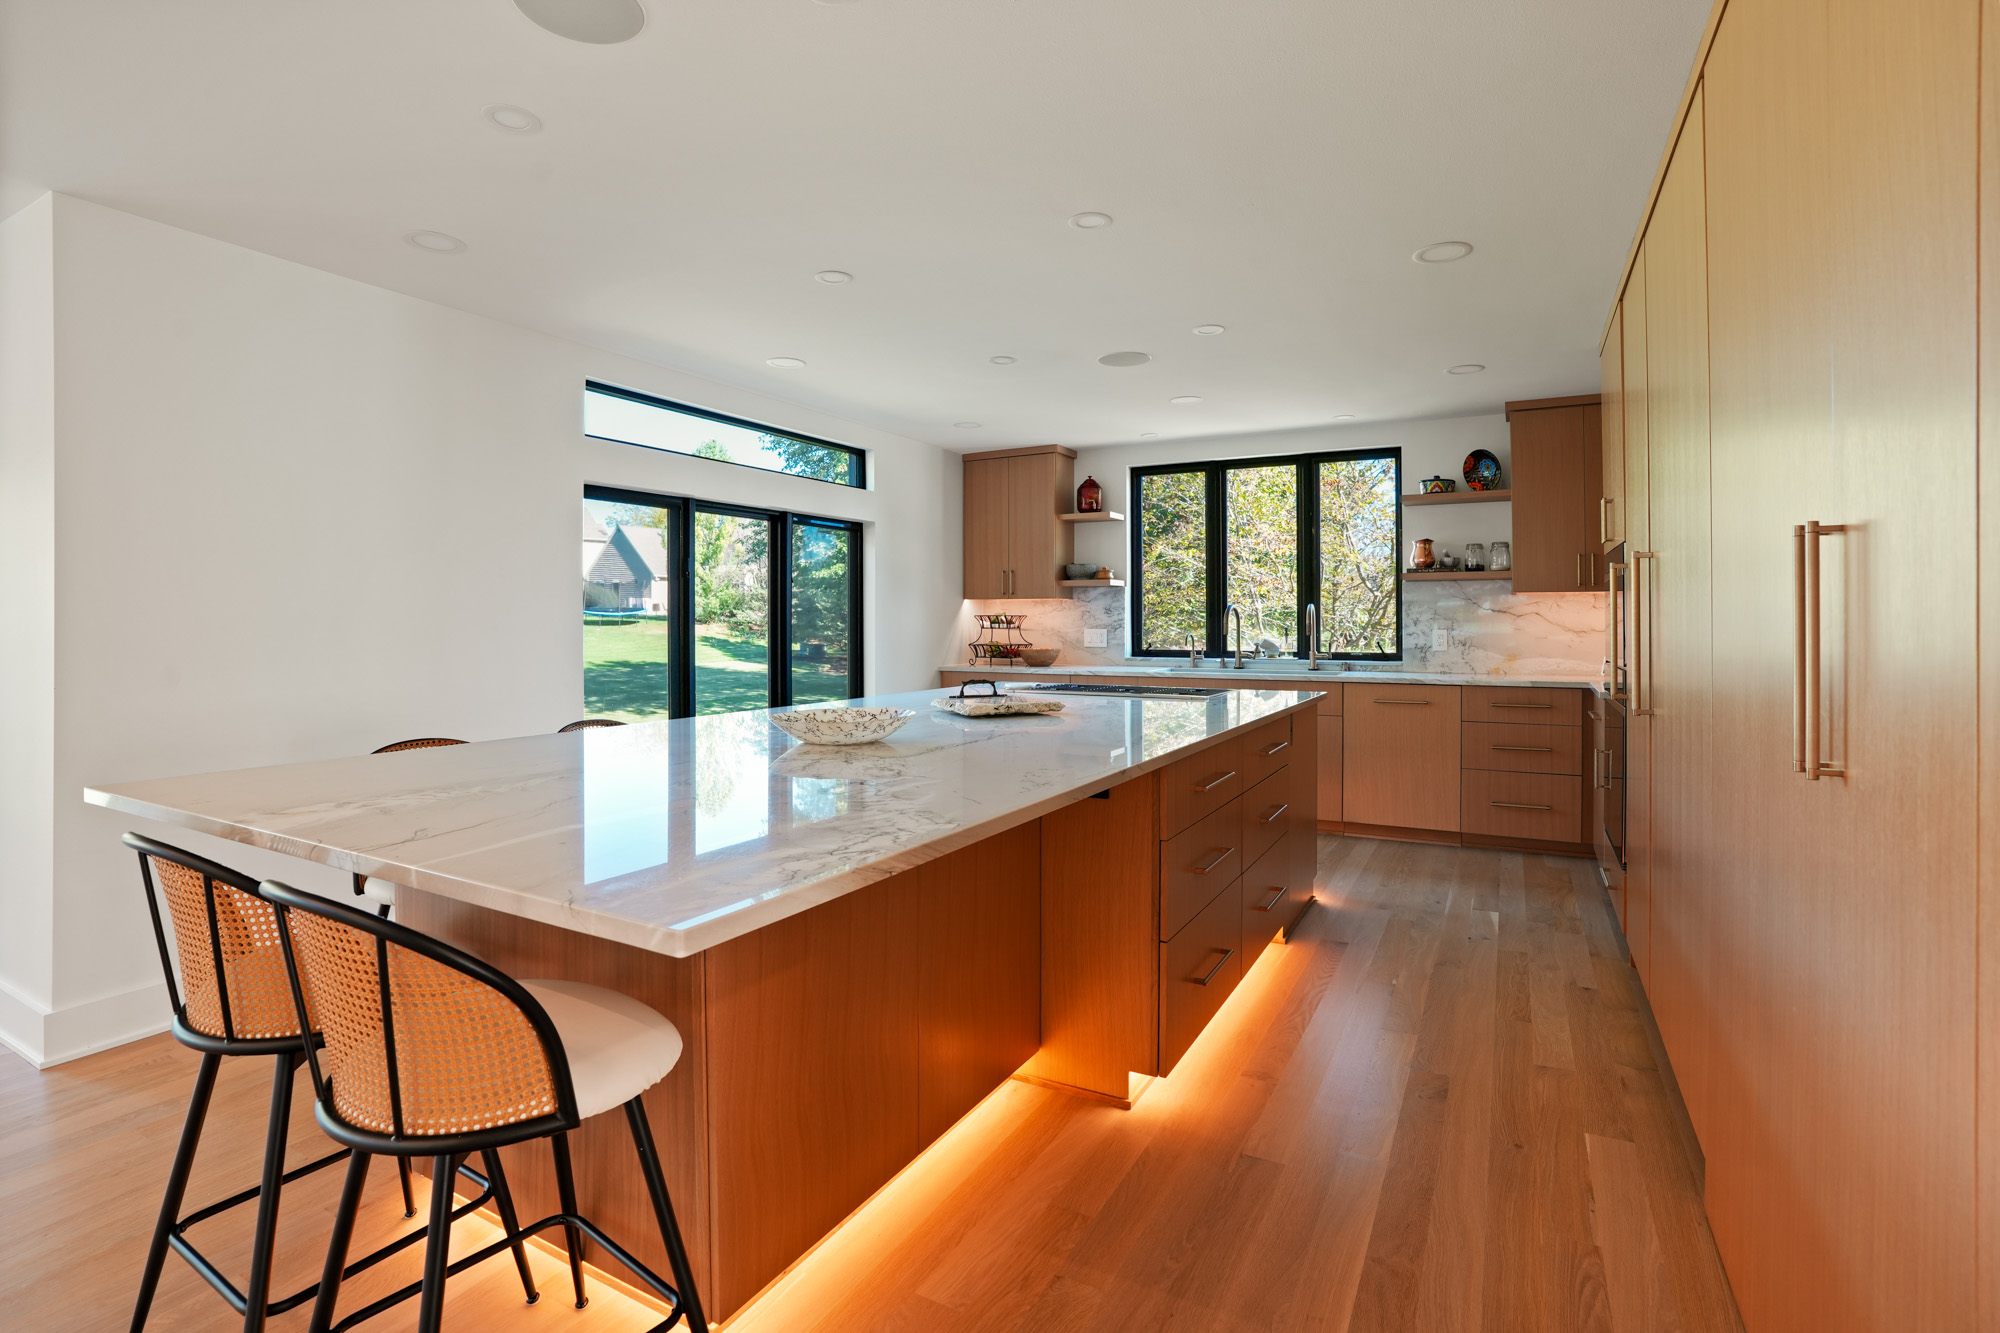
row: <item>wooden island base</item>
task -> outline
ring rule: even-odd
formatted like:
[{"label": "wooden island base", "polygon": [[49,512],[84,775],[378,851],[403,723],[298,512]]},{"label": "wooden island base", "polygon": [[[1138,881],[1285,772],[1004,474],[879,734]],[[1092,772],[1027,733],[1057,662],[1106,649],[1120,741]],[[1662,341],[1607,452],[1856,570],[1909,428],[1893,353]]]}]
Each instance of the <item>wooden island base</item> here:
[{"label": "wooden island base", "polygon": [[[683,960],[414,890],[403,890],[398,914],[405,923],[464,948],[516,977],[580,980],[630,993],[672,1019],[686,1043],[679,1065],[645,1098],[705,1305],[712,1320],[733,1314],[1016,1070],[1111,1101],[1129,1099],[1133,1077],[1166,1074],[1233,988],[1245,966],[1309,904],[1313,858],[1312,704],[1045,816]],[[581,1209],[660,1272],[667,1264],[622,1116],[588,1121],[574,1141]],[[525,1218],[558,1211],[547,1147],[508,1149],[507,1166]]]}]

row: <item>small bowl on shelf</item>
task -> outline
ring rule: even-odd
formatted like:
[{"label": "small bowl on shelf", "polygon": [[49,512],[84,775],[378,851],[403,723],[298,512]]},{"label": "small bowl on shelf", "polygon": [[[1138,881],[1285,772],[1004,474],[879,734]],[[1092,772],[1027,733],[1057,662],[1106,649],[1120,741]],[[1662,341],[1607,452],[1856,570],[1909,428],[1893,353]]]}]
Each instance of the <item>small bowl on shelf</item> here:
[{"label": "small bowl on shelf", "polygon": [[1022,648],[1019,653],[1019,657],[1022,662],[1031,667],[1044,668],[1053,665],[1060,655],[1060,650],[1044,648]]},{"label": "small bowl on shelf", "polygon": [[898,730],[916,714],[912,710],[896,708],[830,707],[826,708],[808,708],[769,714],[770,723],[803,743],[818,745],[857,745],[881,740]]}]

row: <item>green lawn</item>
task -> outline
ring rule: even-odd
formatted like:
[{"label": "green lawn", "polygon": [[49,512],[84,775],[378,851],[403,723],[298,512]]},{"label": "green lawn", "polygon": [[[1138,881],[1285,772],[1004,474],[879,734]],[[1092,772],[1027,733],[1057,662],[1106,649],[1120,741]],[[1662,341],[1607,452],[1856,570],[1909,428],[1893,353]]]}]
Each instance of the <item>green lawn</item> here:
[{"label": "green lawn", "polygon": [[[617,625],[584,627],[585,707],[588,716],[637,721],[668,717],[669,622],[647,619]],[[737,638],[723,625],[697,625],[695,665],[697,711],[706,714],[762,708],[768,705],[767,644],[763,641]],[[845,697],[845,677],[811,669],[801,662],[794,668],[794,689],[798,703]]]}]

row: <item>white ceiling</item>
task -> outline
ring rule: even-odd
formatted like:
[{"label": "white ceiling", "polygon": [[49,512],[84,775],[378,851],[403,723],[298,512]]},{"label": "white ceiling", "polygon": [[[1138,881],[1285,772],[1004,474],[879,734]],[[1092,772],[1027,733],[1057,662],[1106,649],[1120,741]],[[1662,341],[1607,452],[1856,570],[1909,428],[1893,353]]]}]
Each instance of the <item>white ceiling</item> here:
[{"label": "white ceiling", "polygon": [[[0,0],[0,216],[52,188],[365,281],[698,373],[955,448],[1199,435],[1492,409],[1505,399],[1592,390],[1596,342],[1710,4],[1705,0],[649,0],[646,30],[626,45],[580,45],[538,29],[504,0]],[[528,107],[546,124],[536,135],[503,132],[481,116],[495,102]],[[1473,258],[1436,267],[1411,262],[1417,247],[1450,238],[1475,244]],[[432,255],[404,239],[419,228],[464,238],[464,254]],[[1106,369],[1095,358],[1126,349],[1154,354],[1145,367]],[[1085,209],[1113,214],[1115,225],[1088,232],[1066,222]],[[813,281],[829,267],[855,274],[846,286]],[[805,359],[800,371],[765,367],[774,355]]]}]

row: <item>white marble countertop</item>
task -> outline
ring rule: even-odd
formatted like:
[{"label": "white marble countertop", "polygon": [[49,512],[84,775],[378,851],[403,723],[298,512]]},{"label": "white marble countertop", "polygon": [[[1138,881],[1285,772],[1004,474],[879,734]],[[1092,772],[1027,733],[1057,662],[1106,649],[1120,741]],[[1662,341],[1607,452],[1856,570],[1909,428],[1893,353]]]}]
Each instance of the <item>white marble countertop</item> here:
[{"label": "white marble countertop", "polygon": [[1602,682],[1598,676],[1512,676],[1441,672],[1355,669],[1342,672],[1329,662],[1317,673],[1308,670],[1303,662],[1292,664],[1246,660],[1245,669],[1208,667],[1194,671],[1185,666],[1067,665],[1060,662],[1047,668],[1032,668],[1023,664],[974,666],[962,662],[943,666],[939,670],[1009,680],[1030,680],[1038,676],[1097,677],[1105,676],[1159,678],[1163,680],[1212,681],[1219,684],[1234,682],[1298,681],[1300,688],[1318,689],[1342,681],[1513,687],[1596,689]]},{"label": "white marble countertop", "polygon": [[884,696],[856,702],[913,708],[918,715],[884,742],[850,747],[800,746],[756,711],[87,788],[87,801],[673,956],[686,957],[1022,823],[1164,764],[1182,752],[1289,709],[1317,707],[1316,694],[1283,689],[1237,688],[1208,699],[1069,698],[1057,714],[973,719],[944,714],[930,705],[943,689]]}]

